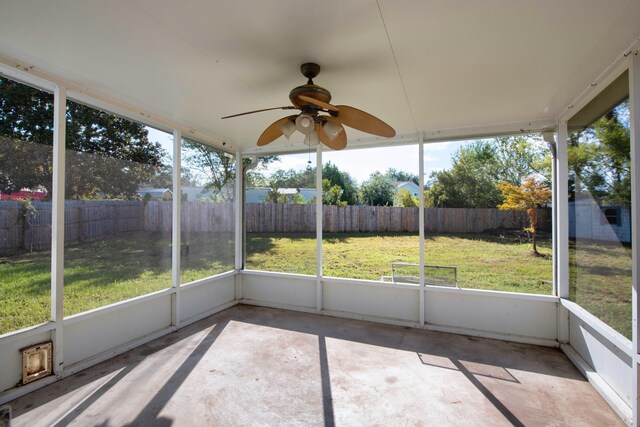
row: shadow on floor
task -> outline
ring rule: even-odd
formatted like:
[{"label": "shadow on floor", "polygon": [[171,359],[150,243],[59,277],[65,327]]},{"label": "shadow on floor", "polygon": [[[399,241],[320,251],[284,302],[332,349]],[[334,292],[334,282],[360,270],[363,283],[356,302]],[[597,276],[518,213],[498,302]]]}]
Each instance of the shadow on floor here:
[{"label": "shadow on floor", "polygon": [[[188,340],[191,336],[201,333],[204,326],[199,322],[177,331],[93,367],[78,373],[14,401],[12,405],[13,417],[16,418],[48,402],[52,396],[60,396],[88,386],[101,379],[105,380],[63,417],[52,425],[58,427],[67,426],[81,415],[96,402],[112,389],[148,357],[170,346]],[[140,412],[133,425],[146,425],[163,426],[172,424],[170,420],[156,417],[160,411],[171,398],[179,386],[187,377],[227,325],[226,319],[209,326],[209,331],[199,344],[154,397]]]},{"label": "shadow on floor", "polygon": [[[319,360],[311,361],[312,366],[319,366],[323,424],[328,427],[336,425],[336,411],[334,399],[344,395],[343,391],[333,389],[336,379],[332,377],[326,343],[335,344],[336,340],[379,347],[382,352],[399,350],[412,353],[419,364],[459,372],[509,424],[520,426],[524,424],[491,385],[497,381],[524,387],[518,377],[528,372],[573,380],[584,383],[584,379],[559,350],[555,349],[495,340],[470,337],[381,324],[265,308],[240,305],[210,317],[80,373],[39,390],[13,402],[13,411],[15,419],[48,404],[52,400],[86,387],[87,392],[75,393],[82,397],[52,425],[61,426],[83,421],[97,401],[116,388],[120,389],[129,387],[130,375],[146,359],[161,351],[168,354],[160,360],[169,369],[165,377],[154,380],[153,387],[148,386],[148,399],[138,408],[134,408],[133,421],[126,425],[172,426],[174,420],[162,414],[186,380],[215,346],[217,340],[229,325],[254,325],[263,328],[300,333],[316,342]],[[179,357],[171,359],[172,355],[178,353]],[[265,345],[275,342],[266,340]],[[245,343],[237,343],[241,348]]]},{"label": "shadow on floor", "polygon": [[[521,370],[581,381],[587,381],[572,365],[562,366],[567,359],[559,349],[484,338],[480,338],[363,321],[357,321],[319,315],[316,322],[293,322],[281,314],[283,310],[260,308],[265,312],[259,317],[250,315],[256,308],[242,305],[236,307],[237,313],[234,320],[307,334],[406,351],[422,355],[421,362],[425,363],[427,355],[439,358],[460,360],[473,365],[484,365],[497,366],[500,370],[511,369]],[[509,374],[507,380],[514,381],[513,376]],[[471,369],[474,374],[484,375],[483,372],[475,372]],[[503,375],[499,375],[498,379],[505,379]],[[485,351],[490,347],[493,351]],[[536,357],[531,357],[532,351]]]}]

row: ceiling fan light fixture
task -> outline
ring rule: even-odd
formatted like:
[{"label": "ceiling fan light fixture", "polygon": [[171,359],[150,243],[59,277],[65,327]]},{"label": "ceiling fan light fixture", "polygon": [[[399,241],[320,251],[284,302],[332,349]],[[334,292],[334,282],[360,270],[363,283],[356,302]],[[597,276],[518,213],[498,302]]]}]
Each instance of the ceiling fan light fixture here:
[{"label": "ceiling fan light fixture", "polygon": [[313,63],[306,63],[301,65],[300,71],[308,80],[306,84],[295,87],[290,91],[289,96],[292,105],[255,110],[223,117],[225,119],[266,111],[277,110],[299,110],[299,113],[290,115],[277,120],[269,125],[262,133],[257,141],[257,146],[266,146],[284,135],[288,140],[296,130],[305,135],[305,144],[310,146],[321,143],[334,150],[341,150],[347,146],[347,137],[344,125],[363,132],[382,137],[390,138],[396,136],[396,130],[378,118],[364,111],[345,105],[333,105],[329,103],[332,97],[328,90],[317,85],[313,81],[320,71],[320,65]]},{"label": "ceiling fan light fixture", "polygon": [[339,136],[340,132],[344,131],[343,127],[331,122],[328,121],[323,125],[323,129],[325,132],[330,141],[332,142]]},{"label": "ceiling fan light fixture", "polygon": [[284,123],[277,127],[287,139],[290,139],[291,135],[297,130],[296,125],[292,120],[288,120]]},{"label": "ceiling fan light fixture", "polygon": [[307,134],[305,138],[304,143],[310,147],[312,147],[318,145],[320,141],[317,132],[314,131],[308,134]]},{"label": "ceiling fan light fixture", "polygon": [[313,117],[309,114],[303,113],[298,116],[295,121],[295,126],[297,130],[306,135],[308,135],[315,130],[315,121]]}]

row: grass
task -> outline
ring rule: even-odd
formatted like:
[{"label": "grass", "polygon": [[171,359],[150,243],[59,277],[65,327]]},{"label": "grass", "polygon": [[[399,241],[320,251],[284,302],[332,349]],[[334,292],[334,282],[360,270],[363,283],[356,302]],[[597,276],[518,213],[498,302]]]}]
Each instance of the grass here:
[{"label": "grass", "polygon": [[611,243],[595,242],[571,241],[570,246],[570,299],[574,301],[626,337],[631,339],[631,322],[632,274],[631,247]]},{"label": "grass", "polygon": [[[515,236],[467,234],[435,234],[426,236],[425,248],[427,264],[434,265],[457,266],[459,287],[545,294],[551,294],[551,283],[552,277],[550,240],[544,237],[539,245],[544,257],[530,256],[531,245],[523,242]],[[323,240],[323,276],[376,280],[391,274],[391,262],[398,261],[419,263],[419,239],[417,235],[403,234],[327,234]],[[304,274],[315,274],[315,260],[316,242],[313,236],[253,235],[247,238],[247,268],[270,271],[279,271]]]},{"label": "grass", "polygon": [[[70,246],[65,249],[65,281],[64,300],[66,316],[167,288],[171,285],[171,248],[169,235],[136,235],[130,237]],[[531,256],[531,243],[512,234],[429,234],[425,239],[426,264],[457,266],[459,287],[542,294],[551,294],[551,244],[549,236],[541,236],[539,250],[546,256],[540,257]],[[631,335],[631,248],[591,243],[575,245],[570,249],[571,263],[571,299],[575,301],[627,337]],[[416,234],[327,234],[323,241],[323,272],[325,276],[378,280],[383,276],[389,276],[391,261],[419,262],[419,240]],[[50,308],[50,253],[43,252],[0,258],[0,334],[48,321]],[[316,241],[313,236],[252,234],[247,236],[247,268],[314,275],[316,270]],[[234,260],[233,235],[197,234],[185,237],[181,250],[181,282],[185,283],[232,269]]]},{"label": "grass", "polygon": [[[538,249],[545,257],[531,256],[531,243],[512,234],[432,234],[425,237],[425,264],[452,266],[458,267],[458,282],[460,287],[467,288],[544,294],[551,294],[552,280],[551,242],[549,236],[541,236]],[[570,299],[576,302],[626,337],[631,339],[631,248],[613,244],[572,242],[570,249]],[[323,238],[323,275],[327,276],[377,280],[390,274],[390,264],[394,261],[419,262],[419,241],[417,235],[397,234],[328,234]],[[253,235],[247,237],[247,268],[315,275],[315,238],[311,236]]]},{"label": "grass", "polygon": [[[67,316],[171,287],[171,254],[170,235],[161,236],[145,234],[134,236],[65,247],[64,315]],[[50,318],[50,252],[40,252],[0,258],[0,334],[45,322]],[[233,235],[208,234],[189,237],[182,246],[181,269],[181,282],[185,283],[230,270],[234,264]],[[189,247],[188,256],[186,252],[186,241]]]}]

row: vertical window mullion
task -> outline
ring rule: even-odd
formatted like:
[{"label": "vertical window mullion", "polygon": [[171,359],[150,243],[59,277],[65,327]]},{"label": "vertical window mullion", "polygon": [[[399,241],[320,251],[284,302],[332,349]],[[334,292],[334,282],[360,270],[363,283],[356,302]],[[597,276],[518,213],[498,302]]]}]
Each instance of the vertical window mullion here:
[{"label": "vertical window mullion", "polygon": [[62,86],[56,86],[54,93],[54,123],[53,146],[53,157],[52,240],[51,273],[51,320],[55,323],[55,328],[52,333],[52,340],[54,345],[53,370],[56,375],[62,375],[64,358],[63,345],[63,325],[64,309],[63,304],[64,270],[65,212],[65,157],[66,135],[66,88]]}]

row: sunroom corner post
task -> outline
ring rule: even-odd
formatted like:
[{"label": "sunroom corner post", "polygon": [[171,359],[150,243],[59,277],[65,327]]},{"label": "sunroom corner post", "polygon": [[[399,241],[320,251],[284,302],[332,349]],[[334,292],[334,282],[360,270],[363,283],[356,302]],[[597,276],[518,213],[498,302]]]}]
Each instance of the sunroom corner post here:
[{"label": "sunroom corner post", "polygon": [[[554,203],[556,217],[554,219],[557,226],[557,241],[556,245],[557,257],[557,263],[556,284],[557,296],[561,299],[569,299],[569,215],[568,192],[568,125],[567,121],[563,120],[557,123],[556,156],[556,165],[555,170],[556,174],[557,188],[555,192],[556,199]],[[560,343],[565,343],[569,342],[569,314],[567,309],[561,304],[559,304],[558,311],[558,339]]]},{"label": "sunroom corner post", "polygon": [[323,211],[322,188],[322,146],[318,144],[316,152],[316,311],[322,311],[323,301],[323,286],[322,279],[323,271],[322,267],[323,261],[322,253],[323,225]]},{"label": "sunroom corner post", "polygon": [[179,326],[180,322],[180,278],[181,237],[182,192],[181,187],[181,147],[182,133],[180,129],[173,129],[173,194],[174,194],[172,207],[173,211],[172,222],[172,287],[174,291],[171,297],[171,313],[173,326]]},{"label": "sunroom corner post", "polygon": [[244,236],[244,177],[244,172],[243,157],[241,152],[237,152],[235,158],[235,174],[236,178],[235,182],[234,215],[235,226],[234,243],[235,256],[234,269],[236,270],[235,281],[235,299],[238,300],[242,299],[242,276],[240,272],[244,267],[244,258],[245,250],[244,245],[245,241]]},{"label": "sunroom corner post", "polygon": [[63,302],[64,276],[64,231],[65,215],[64,211],[65,205],[65,156],[66,134],[66,109],[67,99],[65,86],[57,85],[54,91],[53,173],[52,188],[53,192],[52,203],[52,236],[51,267],[51,320],[55,326],[52,332],[53,350],[53,371],[58,376],[63,375],[64,355],[63,323],[64,315]]},{"label": "sunroom corner post", "polygon": [[557,296],[559,292],[558,291],[558,242],[557,238],[558,234],[558,226],[555,213],[556,213],[558,201],[557,183],[558,181],[556,160],[557,162],[557,144],[555,138],[555,132],[543,132],[543,139],[548,145],[552,156],[551,165],[552,214],[552,295]]},{"label": "sunroom corner post", "polygon": [[640,235],[640,157],[640,56],[638,50],[634,50],[629,57],[629,92],[630,110],[631,180],[631,204],[632,256],[632,338],[633,374],[631,402],[632,406],[632,425],[636,427],[640,426],[639,417],[639,394],[640,372],[639,366],[640,360],[640,329],[638,323],[640,316],[640,312],[638,296],[638,282],[640,278],[640,255],[638,246]]},{"label": "sunroom corner post", "polygon": [[422,132],[418,134],[419,150],[419,185],[420,189],[419,194],[419,250],[419,264],[420,268],[419,279],[419,317],[420,326],[424,326],[426,317],[425,312],[425,239],[425,219],[424,182],[424,138]]}]

